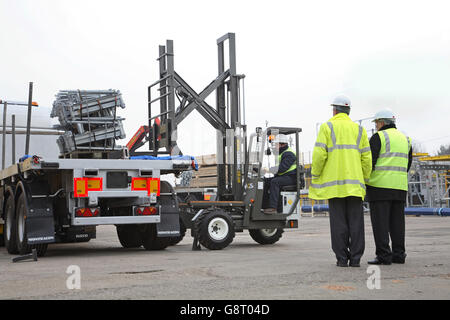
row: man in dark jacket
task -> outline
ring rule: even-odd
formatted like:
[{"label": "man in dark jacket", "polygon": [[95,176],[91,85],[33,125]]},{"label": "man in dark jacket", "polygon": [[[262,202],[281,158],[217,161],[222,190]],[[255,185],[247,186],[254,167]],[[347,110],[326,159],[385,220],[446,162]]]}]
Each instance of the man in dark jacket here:
[{"label": "man in dark jacket", "polygon": [[[404,263],[406,258],[405,245],[405,220],[404,211],[408,187],[407,174],[412,164],[412,147],[409,139],[396,128],[394,115],[391,110],[386,109],[376,113],[374,122],[378,131],[369,140],[372,154],[373,170],[367,186],[367,196],[369,201],[372,226],[376,248],[376,258],[367,263],[371,264],[378,264]],[[391,239],[392,245],[392,251],[389,245]]]},{"label": "man in dark jacket", "polygon": [[296,154],[288,145],[288,141],[287,136],[279,133],[277,139],[278,155],[278,169],[273,178],[266,179],[265,188],[265,194],[267,197],[267,191],[270,191],[268,208],[264,209],[264,213],[269,214],[277,214],[278,201],[280,193],[280,189],[282,186],[295,185],[297,177]]}]

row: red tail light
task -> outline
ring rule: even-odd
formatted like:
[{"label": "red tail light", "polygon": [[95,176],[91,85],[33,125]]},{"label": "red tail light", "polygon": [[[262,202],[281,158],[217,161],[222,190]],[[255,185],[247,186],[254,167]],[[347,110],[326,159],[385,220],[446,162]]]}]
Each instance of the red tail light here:
[{"label": "red tail light", "polygon": [[151,207],[151,206],[149,207],[136,207],[135,211],[135,215],[154,215],[158,214],[158,209],[155,207]]},{"label": "red tail light", "polygon": [[95,217],[99,216],[100,211],[99,208],[78,208],[77,210],[76,208],[75,215],[77,217]]}]

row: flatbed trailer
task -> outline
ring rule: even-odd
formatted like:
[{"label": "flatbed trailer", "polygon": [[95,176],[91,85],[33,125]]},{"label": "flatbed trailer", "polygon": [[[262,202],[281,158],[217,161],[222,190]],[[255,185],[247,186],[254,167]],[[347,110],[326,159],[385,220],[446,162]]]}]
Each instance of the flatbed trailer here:
[{"label": "flatbed trailer", "polygon": [[99,225],[116,225],[119,239],[124,247],[138,247],[142,245],[149,250],[162,249],[170,245],[170,239],[179,235],[179,220],[178,203],[175,192],[169,183],[161,180],[161,175],[192,169],[192,160],[143,160],[121,159],[49,159],[33,156],[0,171],[0,223],[7,250],[12,254],[27,254],[35,247],[39,256],[45,255],[48,243],[87,241],[95,237],[95,227]]}]

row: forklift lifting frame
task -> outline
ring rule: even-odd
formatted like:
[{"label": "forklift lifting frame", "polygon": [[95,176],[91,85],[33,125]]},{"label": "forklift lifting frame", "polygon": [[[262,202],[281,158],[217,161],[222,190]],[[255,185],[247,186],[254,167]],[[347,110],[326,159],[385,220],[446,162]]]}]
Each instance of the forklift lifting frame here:
[{"label": "forklift lifting frame", "polygon": [[[300,199],[300,177],[302,173],[299,161],[299,135],[301,128],[293,128],[273,127],[259,132],[259,139],[266,134],[281,133],[295,135],[297,158],[297,175],[296,198],[288,214],[267,215],[261,212],[263,190],[256,187],[261,179],[248,179],[248,159],[246,125],[242,123],[242,107],[240,101],[240,80],[246,76],[236,73],[236,42],[234,33],[228,33],[217,40],[218,52],[218,76],[199,93],[189,86],[187,82],[174,70],[174,48],[172,40],[166,40],[166,46],[159,46],[159,80],[148,86],[148,127],[153,129],[148,137],[150,154],[156,156],[160,154],[168,154],[177,155],[180,151],[176,142],[176,133],[178,125],[195,109],[217,130],[217,201],[191,201],[179,204],[181,208],[193,208],[195,216],[183,219],[184,223],[191,224],[197,218],[198,214],[197,210],[212,207],[228,209],[235,219],[236,210],[241,211],[235,223],[236,229],[251,228],[283,228],[287,226],[286,217],[293,213]],[[216,90],[216,109],[209,105],[205,99]],[[158,115],[152,115],[152,105],[159,101],[160,109]],[[225,65],[225,47],[228,41],[228,69]],[[159,128],[152,124],[152,120],[157,118],[161,119]],[[155,86],[159,93],[158,97],[152,97],[152,90]],[[180,106],[176,109],[175,97],[179,100]],[[227,159],[227,155],[232,157],[231,165]],[[257,170],[261,173],[262,160]],[[235,131],[240,131],[242,135],[234,135]],[[233,139],[226,134],[233,132]],[[238,158],[238,151],[242,152],[242,156]],[[164,146],[166,151],[160,151]]]}]

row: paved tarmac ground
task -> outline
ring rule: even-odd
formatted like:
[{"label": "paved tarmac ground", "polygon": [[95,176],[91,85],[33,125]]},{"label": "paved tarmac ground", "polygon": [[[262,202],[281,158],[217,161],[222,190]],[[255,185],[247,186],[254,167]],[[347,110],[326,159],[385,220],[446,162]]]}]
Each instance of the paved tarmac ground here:
[{"label": "paved tarmac ground", "polygon": [[[374,245],[369,216],[365,215],[366,249],[360,268],[339,268],[335,266],[335,259],[330,247],[329,217],[303,217],[299,229],[287,230],[277,245],[263,246],[253,241],[247,231],[237,234],[233,243],[222,251],[191,251],[192,239],[188,234],[181,243],[162,251],[146,251],[142,249],[123,249],[119,243],[114,226],[97,227],[97,238],[87,243],[50,245],[46,256],[36,261],[12,262],[4,247],[0,248],[0,299],[222,299],[433,299],[450,299],[450,217],[406,217],[407,233],[406,240],[408,257],[405,265],[380,266],[379,290],[375,279],[376,273],[368,269],[367,261],[374,257]],[[80,289],[67,289],[67,281],[70,276],[66,271],[70,265],[79,266],[81,274]]]}]

